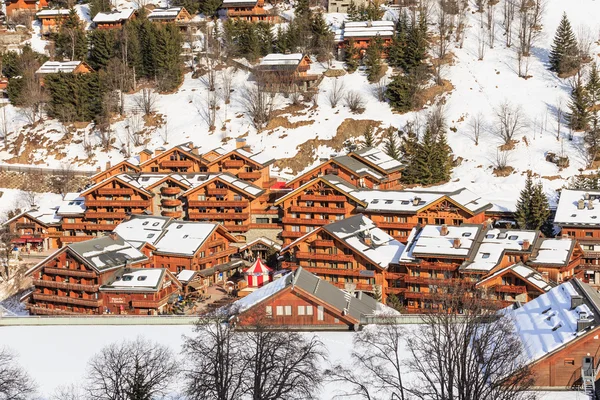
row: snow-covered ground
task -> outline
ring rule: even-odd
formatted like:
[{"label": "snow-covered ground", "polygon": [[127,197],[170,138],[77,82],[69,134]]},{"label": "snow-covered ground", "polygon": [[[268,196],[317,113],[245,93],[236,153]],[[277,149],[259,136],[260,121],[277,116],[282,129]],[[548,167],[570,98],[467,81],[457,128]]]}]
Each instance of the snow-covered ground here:
[{"label": "snow-covered ground", "polygon": [[[0,189],[2,193],[0,200],[0,222],[7,212],[19,208],[24,211],[30,208],[27,200],[23,191],[15,189]],[[48,209],[54,207],[56,207],[61,200],[61,196],[57,194],[47,193],[40,193],[36,199],[37,206],[41,209]]]},{"label": "snow-covered ground", "polygon": [[[37,381],[41,398],[47,398],[58,386],[80,383],[85,373],[86,363],[100,348],[113,342],[141,337],[168,345],[174,352],[179,353],[181,349],[182,335],[192,335],[192,327],[188,326],[50,326],[38,327],[0,327],[1,344],[7,344],[18,353],[20,363]],[[353,332],[321,332],[316,333],[327,349],[331,361],[350,362],[350,353],[352,349]],[[540,400],[583,400],[587,399],[583,394],[575,392],[552,392],[543,394]],[[323,400],[331,400],[340,389],[335,385],[325,385],[319,397]],[[407,326],[408,332],[415,326]]]}]

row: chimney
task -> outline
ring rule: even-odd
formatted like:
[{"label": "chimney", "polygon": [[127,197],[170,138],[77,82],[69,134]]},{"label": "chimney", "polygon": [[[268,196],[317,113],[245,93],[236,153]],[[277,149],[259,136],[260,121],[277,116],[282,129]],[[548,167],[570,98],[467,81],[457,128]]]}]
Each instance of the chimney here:
[{"label": "chimney", "polygon": [[440,235],[443,236],[447,236],[449,232],[446,224],[443,224],[441,227],[440,231]]},{"label": "chimney", "polygon": [[583,304],[583,297],[580,295],[576,294],[571,296],[571,310],[572,310]]},{"label": "chimney", "polygon": [[460,248],[461,244],[461,242],[460,238],[454,238],[453,243],[453,248],[457,249]]},{"label": "chimney", "polygon": [[542,277],[545,282],[549,282],[549,273],[547,271],[543,271],[545,272],[542,272]]},{"label": "chimney", "polygon": [[101,172],[101,167],[97,166],[99,167],[96,167],[96,172]]},{"label": "chimney", "polygon": [[594,209],[593,202],[591,199],[589,201],[588,199],[587,206],[588,210],[592,210]]},{"label": "chimney", "polygon": [[483,229],[486,230],[488,229],[488,222],[487,220],[483,222]]},{"label": "chimney", "polygon": [[569,235],[565,233],[564,232],[561,236],[562,239],[569,239]]},{"label": "chimney", "polygon": [[164,147],[159,147],[154,150],[154,156],[156,156],[164,152],[165,151]]},{"label": "chimney", "polygon": [[529,240],[528,239],[524,239],[522,243],[522,250],[524,251],[528,251],[531,245]]},{"label": "chimney", "polygon": [[584,195],[584,199],[587,200],[591,199],[590,198],[590,194],[589,193],[585,193]]},{"label": "chimney", "polygon": [[581,200],[578,200],[578,204],[577,207],[579,210],[583,210],[585,207],[585,203],[583,199],[579,199]]},{"label": "chimney", "polygon": [[107,170],[111,168],[111,163],[112,162],[108,161],[106,163],[105,169]]},{"label": "chimney", "polygon": [[238,149],[242,148],[246,146],[246,139],[244,138],[236,138],[236,149]]},{"label": "chimney", "polygon": [[413,206],[418,206],[419,203],[421,199],[418,197],[414,197],[412,201]]}]

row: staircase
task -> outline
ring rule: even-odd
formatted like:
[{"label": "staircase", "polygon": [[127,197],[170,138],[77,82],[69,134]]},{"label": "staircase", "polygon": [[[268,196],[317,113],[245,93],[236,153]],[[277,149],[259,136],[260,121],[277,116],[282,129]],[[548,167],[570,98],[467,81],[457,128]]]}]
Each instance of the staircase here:
[{"label": "staircase", "polygon": [[600,368],[600,364],[598,369],[588,368],[583,367],[581,371],[582,383],[582,389],[584,393],[588,396],[590,400],[598,400],[596,393],[595,384],[595,378]]}]

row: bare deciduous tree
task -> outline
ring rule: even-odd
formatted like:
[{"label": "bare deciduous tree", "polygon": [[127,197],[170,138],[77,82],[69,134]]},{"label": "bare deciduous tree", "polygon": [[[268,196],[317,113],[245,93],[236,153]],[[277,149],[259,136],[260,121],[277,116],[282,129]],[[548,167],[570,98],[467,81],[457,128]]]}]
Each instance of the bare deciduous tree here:
[{"label": "bare deciduous tree", "polygon": [[78,385],[72,384],[71,385],[61,386],[56,389],[50,398],[50,400],[87,400],[83,391]]},{"label": "bare deciduous tree", "polygon": [[10,132],[10,126],[11,124],[6,113],[7,105],[4,105],[0,110],[0,134],[2,138],[4,141],[5,146],[7,145]]},{"label": "bare deciduous tree", "polygon": [[479,112],[470,119],[469,125],[471,136],[473,140],[475,145],[478,146],[481,133],[484,122],[484,118],[483,113]]},{"label": "bare deciduous tree", "polygon": [[503,5],[503,24],[505,33],[505,43],[507,47],[511,47],[512,43],[513,23],[515,15],[516,3],[517,0],[504,0]]},{"label": "bare deciduous tree", "polygon": [[563,105],[561,97],[557,100],[556,109],[557,133],[556,138],[558,140],[560,139],[560,135],[562,123],[564,115]]},{"label": "bare deciduous tree", "polygon": [[378,101],[383,102],[384,102],[386,98],[385,95],[387,88],[388,84],[388,80],[384,77],[383,77],[375,83],[374,87],[373,92]]},{"label": "bare deciduous tree", "polygon": [[145,115],[149,115],[154,113],[156,105],[158,98],[155,92],[148,88],[144,88],[134,97],[134,101],[137,106]]},{"label": "bare deciduous tree", "polygon": [[497,136],[503,140],[503,143],[507,145],[511,143],[516,134],[526,127],[526,123],[524,115],[523,115],[520,107],[514,106],[507,101],[504,101],[495,111],[497,117],[498,127],[496,132]]},{"label": "bare deciduous tree", "polygon": [[75,172],[71,163],[61,163],[59,170],[51,177],[50,182],[53,190],[63,196],[67,193],[75,189],[74,184],[74,180]]},{"label": "bare deciduous tree", "polygon": [[178,363],[170,349],[166,346],[158,343],[154,343],[141,338],[130,341],[124,341],[112,344],[105,347],[89,361],[88,366],[86,391],[91,398],[101,400],[140,399],[151,399],[168,394],[177,375],[178,369]]},{"label": "bare deciduous tree", "polygon": [[590,59],[591,49],[594,42],[593,34],[588,26],[582,25],[578,27],[577,37],[578,47],[579,52],[580,64],[588,62]]},{"label": "bare deciduous tree", "polygon": [[492,50],[494,48],[495,40],[495,29],[496,25],[495,18],[496,7],[497,1],[488,1],[486,8],[486,25],[488,33],[489,46]]},{"label": "bare deciduous tree", "polygon": [[15,355],[7,347],[0,347],[0,400],[27,400],[31,399],[35,391],[35,385],[24,369],[17,364]]},{"label": "bare deciduous tree", "polygon": [[259,130],[265,127],[271,120],[275,106],[275,93],[269,93],[263,89],[257,81],[257,84],[244,87],[241,92],[240,99],[241,104],[245,112],[250,117],[255,128]]},{"label": "bare deciduous tree", "polygon": [[335,78],[332,83],[331,88],[328,94],[328,99],[329,103],[332,108],[336,108],[340,101],[344,98],[345,92],[345,87],[343,81],[339,80],[340,79]]},{"label": "bare deciduous tree", "polygon": [[43,109],[43,105],[46,101],[46,96],[38,80],[34,78],[30,78],[25,80],[26,83],[22,93],[23,103],[20,112],[26,119],[29,124],[35,124],[38,120],[42,118]]},{"label": "bare deciduous tree", "polygon": [[30,180],[27,180],[24,185],[21,192],[20,197],[21,202],[25,204],[25,207],[32,208],[36,206],[40,198],[40,193],[36,192],[36,190],[39,190],[39,186],[35,183]]},{"label": "bare deciduous tree", "polygon": [[355,91],[349,91],[345,96],[345,103],[352,113],[358,113],[364,108],[365,102],[362,96],[359,92]]},{"label": "bare deciduous tree", "polygon": [[486,34],[484,30],[484,28],[479,28],[477,31],[477,42],[478,60],[482,61],[484,59],[486,46]]},{"label": "bare deciduous tree", "polygon": [[[9,224],[0,227],[0,265],[3,267],[0,271],[0,276],[3,276],[5,280],[9,280],[12,276],[11,271],[10,261],[13,256],[13,251],[14,245],[13,240],[17,238],[18,234],[10,229]],[[2,368],[2,363],[1,359],[2,355],[2,350],[0,347],[0,372]],[[14,210],[19,211],[15,215],[19,214],[21,210]],[[1,382],[1,376],[0,379]]]},{"label": "bare deciduous tree", "polygon": [[222,97],[225,104],[229,104],[231,100],[232,87],[234,74],[234,68],[224,68],[221,72],[220,76],[221,78]]},{"label": "bare deciduous tree", "polygon": [[509,165],[511,154],[511,150],[500,151],[499,149],[496,149],[495,155],[492,159],[492,165],[495,171],[504,171]]},{"label": "bare deciduous tree", "polygon": [[404,336],[402,327],[395,324],[387,324],[376,327],[370,327],[357,334],[353,340],[353,350],[351,354],[352,365],[336,364],[327,369],[325,374],[328,381],[335,383],[340,387],[341,394],[335,397],[340,399],[355,398],[368,400],[375,399],[377,395],[392,399],[405,400],[408,394],[403,379],[403,362],[402,357]]},{"label": "bare deciduous tree", "polygon": [[452,27],[452,19],[448,12],[448,9],[444,0],[439,0],[436,18],[436,30],[437,42],[433,48],[433,53],[436,58],[433,62],[434,74],[436,84],[441,85],[443,84],[442,79],[442,71],[446,64],[446,59],[450,45],[450,37],[449,37]]}]

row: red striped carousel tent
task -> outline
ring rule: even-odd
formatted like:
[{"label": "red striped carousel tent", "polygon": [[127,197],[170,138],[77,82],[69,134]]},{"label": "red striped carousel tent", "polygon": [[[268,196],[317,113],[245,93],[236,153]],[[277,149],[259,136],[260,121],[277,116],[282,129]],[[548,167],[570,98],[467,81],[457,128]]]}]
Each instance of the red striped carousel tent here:
[{"label": "red striped carousel tent", "polygon": [[245,272],[246,277],[249,287],[260,287],[272,280],[272,269],[265,265],[259,257],[254,264],[249,268]]}]

